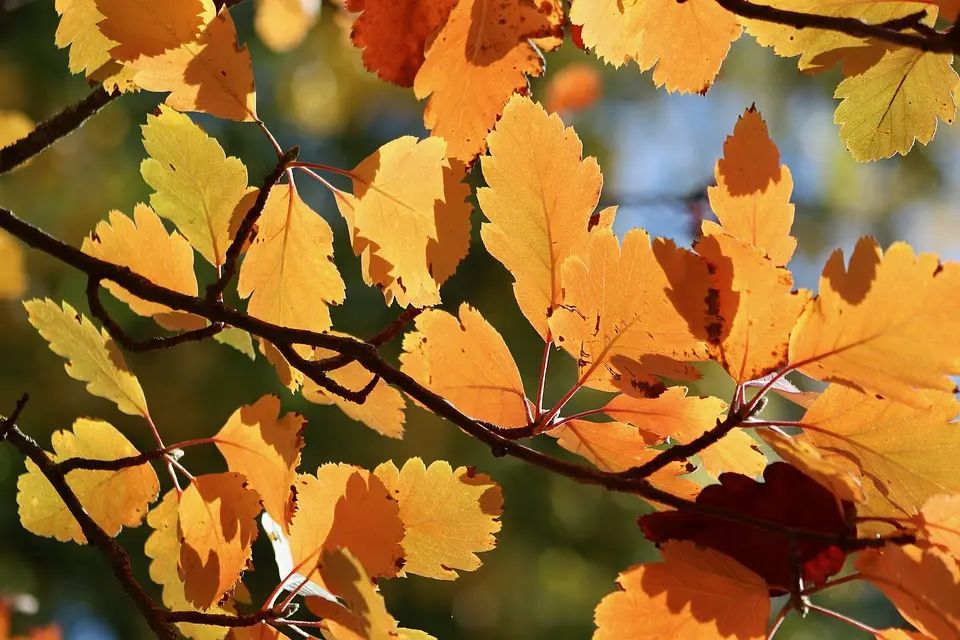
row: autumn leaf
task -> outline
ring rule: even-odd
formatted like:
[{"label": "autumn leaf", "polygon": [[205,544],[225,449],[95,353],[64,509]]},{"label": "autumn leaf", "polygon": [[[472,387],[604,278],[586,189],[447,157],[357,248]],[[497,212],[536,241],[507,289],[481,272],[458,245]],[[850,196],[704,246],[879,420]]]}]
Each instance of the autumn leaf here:
[{"label": "autumn leaf", "polygon": [[487,133],[494,125],[511,95],[528,89],[527,76],[540,76],[544,68],[543,59],[527,38],[547,36],[554,32],[555,27],[531,0],[463,0],[454,7],[444,25],[427,45],[425,61],[415,77],[413,87],[417,99],[431,98],[424,109],[424,123],[433,136],[441,137],[448,142],[447,155],[468,164],[485,149]]},{"label": "autumn leaf", "polygon": [[688,396],[686,387],[672,387],[656,397],[637,396],[624,393],[617,395],[604,406],[602,411],[613,419],[634,425],[651,436],[651,443],[661,443],[670,438],[680,442],[688,442],[700,436],[705,431],[714,427],[727,407],[723,401],[715,397],[703,396],[698,397]]},{"label": "autumn leaf", "polygon": [[838,499],[860,504],[865,503],[867,499],[860,481],[846,466],[827,458],[803,436],[789,437],[771,429],[758,429],[759,435],[783,460],[796,467],[808,476],[832,492]]},{"label": "autumn leaf", "polygon": [[167,105],[179,111],[198,111],[222,118],[239,121],[257,121],[256,96],[250,55],[246,47],[238,47],[236,30],[229,9],[224,7],[217,16],[212,16],[212,5],[205,3],[204,27],[197,39],[157,56],[139,58],[127,64],[136,71],[134,79],[139,86],[148,91],[170,92],[166,100]]},{"label": "autumn leaf", "polygon": [[786,266],[794,252],[797,242],[789,233],[794,219],[794,206],[789,202],[794,183],[788,167],[780,164],[779,150],[769,136],[766,124],[757,110],[751,106],[738,120],[733,133],[724,142],[724,156],[716,163],[715,174],[717,185],[707,188],[711,208],[726,233],[757,248],[777,266]]},{"label": "autumn leaf", "polygon": [[306,422],[299,414],[289,413],[280,418],[280,400],[277,396],[265,395],[252,405],[244,405],[234,412],[214,438],[214,442],[226,460],[229,469],[246,477],[249,486],[260,495],[265,509],[287,532],[295,510],[294,498],[292,491],[300,458],[300,453],[304,443],[302,435]]},{"label": "autumn leaf", "polygon": [[[178,531],[179,521],[178,513],[180,501],[177,490],[172,489],[166,493],[161,502],[152,509],[147,517],[147,524],[153,529],[144,546],[144,553],[150,559],[149,574],[152,581],[162,587],[162,600],[164,605],[171,610],[198,610],[186,598],[184,585],[178,567],[181,548],[181,539]],[[193,640],[223,640],[229,630],[223,627],[186,623],[176,624],[181,633]],[[206,613],[229,614],[234,612],[222,607],[212,607]]]},{"label": "autumn leaf", "polygon": [[323,618],[326,624],[324,636],[336,640],[385,640],[397,637],[397,622],[388,612],[383,598],[370,580],[368,571],[356,555],[346,548],[332,548],[324,551],[320,563],[320,573],[324,582],[331,585],[331,589],[346,603],[347,610],[326,601],[321,601],[325,609],[311,608]]},{"label": "autumn leaf", "polygon": [[208,474],[193,478],[181,497],[178,509],[181,543],[179,563],[186,598],[193,606],[205,610],[218,604],[231,593],[251,558],[252,545],[258,534],[256,519],[261,510],[260,497],[256,491],[248,487],[244,476],[238,473],[229,472],[217,474]]},{"label": "autumn leaf", "polygon": [[399,515],[399,507],[379,478],[360,468],[344,464],[326,464],[319,468],[315,475],[299,474],[295,484],[298,508],[290,527],[288,536],[294,569],[298,573],[328,589],[315,572],[323,551],[342,547],[349,550],[361,561],[371,577],[392,577],[396,575],[403,555],[401,544],[404,534],[404,527]]},{"label": "autumn leaf", "polygon": [[938,494],[927,500],[920,511],[919,515],[916,519],[924,534],[931,543],[941,548],[955,558],[960,554],[960,496],[953,494]]},{"label": "autumn leaf", "polygon": [[611,2],[607,0],[575,0],[571,3],[570,20],[572,25],[579,25],[582,45],[590,49],[601,59],[617,68],[631,60],[639,49],[643,33],[642,13],[638,9],[638,3]]},{"label": "autumn leaf", "polygon": [[105,18],[97,24],[104,37],[119,43],[110,50],[111,57],[120,61],[131,61],[141,56],[155,56],[194,40],[203,24],[202,14],[205,5],[199,0],[172,0],[157,3],[150,0],[95,0],[95,7]]},{"label": "autumn leaf", "polygon": [[319,18],[321,4],[320,0],[257,0],[255,7],[254,27],[258,36],[265,45],[273,51],[279,53],[288,52],[301,44],[309,31]]},{"label": "autumn leaf", "polygon": [[897,628],[888,628],[880,631],[875,637],[879,640],[934,640],[929,636],[913,631]]},{"label": "autumn leaf", "polygon": [[69,70],[74,74],[83,72],[90,81],[102,81],[106,89],[110,91],[115,89],[126,90],[135,88],[133,81],[134,71],[120,66],[113,61],[110,52],[118,44],[104,35],[97,26],[105,17],[98,9],[96,0],[55,0],[55,6],[60,18],[54,41],[59,48],[69,47]]},{"label": "autumn leaf", "polygon": [[[110,212],[108,221],[101,221],[83,242],[82,249],[85,253],[105,261],[124,266],[160,286],[191,296],[197,296],[198,284],[193,268],[193,250],[188,241],[176,232],[168,235],[161,221],[149,206],[137,204],[134,209],[134,220],[117,211]],[[104,280],[103,285],[118,299],[124,302],[138,315],[154,318],[162,327],[170,330],[195,329],[206,325],[202,319],[183,312],[177,312],[163,305],[143,300],[133,295],[114,282]]]},{"label": "autumn leaf", "polygon": [[19,299],[26,291],[28,284],[24,254],[21,248],[11,235],[4,231],[0,233],[0,275],[0,299],[6,299],[10,300]]},{"label": "autumn leaf", "polygon": [[490,222],[482,224],[481,233],[486,249],[509,270],[515,279],[514,292],[522,312],[545,340],[549,333],[547,319],[562,299],[561,264],[571,255],[584,256],[589,245],[590,229],[597,224],[591,218],[599,200],[602,182],[599,166],[594,158],[582,159],[582,144],[572,128],[564,128],[558,115],[548,116],[541,106],[524,97],[514,96],[506,105],[501,119],[488,138],[489,152],[481,160],[484,178],[488,186],[478,189],[477,197],[482,210]]},{"label": "autumn leaf", "polygon": [[427,309],[415,319],[416,331],[406,334],[403,343],[404,352],[401,356],[401,370],[469,415],[507,428],[525,426],[528,422],[526,402],[521,376],[512,355],[498,332],[472,307],[463,303],[459,310],[459,319],[444,311]]},{"label": "autumn leaf", "polygon": [[149,416],[146,400],[141,387],[135,375],[128,369],[121,352],[105,330],[98,331],[92,323],[64,301],[62,309],[50,299],[33,299],[23,303],[28,313],[29,321],[48,342],[51,350],[69,361],[64,365],[69,376],[86,383],[88,392],[116,403],[120,411],[132,415]]},{"label": "autumn leaf", "polygon": [[904,47],[885,53],[881,60],[861,74],[846,78],[838,85],[834,97],[842,100],[835,113],[834,122],[841,125],[840,136],[855,159],[861,161],[876,160],[890,157],[897,153],[906,155],[912,147],[915,139],[924,145],[932,140],[936,130],[938,118],[947,124],[953,123],[956,112],[956,87],[959,77],[952,67],[953,55],[928,53],[916,49]]},{"label": "autumn leaf", "polygon": [[424,50],[430,37],[447,19],[458,0],[349,0],[346,5],[348,11],[361,12],[354,23],[350,35],[354,46],[363,50],[363,64],[370,72],[376,72],[379,79],[406,87],[413,86],[415,77],[424,62]]},{"label": "autumn leaf", "polygon": [[276,628],[262,622],[248,627],[238,627],[231,629],[227,636],[227,640],[285,640],[285,636]]},{"label": "autumn leaf", "polygon": [[[116,536],[124,526],[138,527],[147,514],[150,505],[159,495],[159,479],[149,463],[116,471],[73,470],[66,475],[67,483],[92,519],[111,536]],[[26,463],[27,473],[19,477],[17,498],[21,522],[24,528],[37,535],[85,544],[87,540],[79,524],[47,479],[33,462],[27,458]],[[114,460],[139,454],[135,447],[115,428],[106,422],[81,418],[74,423],[73,432],[65,431],[54,432],[52,439],[53,449],[52,461],[56,463],[72,458],[83,458],[93,460]]]},{"label": "autumn leaf", "polygon": [[[554,312],[549,321],[552,333],[560,345],[577,360],[581,379],[587,386],[607,390],[615,390],[628,383],[640,388],[663,388],[657,376],[662,375],[677,379],[696,379],[700,372],[682,361],[706,359],[705,344],[696,338],[668,296],[669,283],[645,231],[634,228],[624,236],[622,250],[612,230],[597,227],[590,235],[589,249],[584,258],[572,256],[564,262],[561,273],[564,292],[563,304]],[[670,247],[659,240],[662,247]]]},{"label": "autumn leaf", "polygon": [[342,303],[345,293],[344,284],[333,261],[332,231],[326,221],[302,200],[293,183],[276,186],[270,193],[259,222],[259,231],[241,266],[238,287],[239,296],[249,299],[248,313],[263,320],[287,327],[322,332],[330,329],[331,323],[328,305]]},{"label": "autumn leaf", "polygon": [[690,542],[668,542],[660,547],[664,562],[637,565],[620,574],[616,582],[621,590],[605,596],[596,609],[595,620],[598,629],[593,636],[593,640],[686,638],[700,640],[718,640],[735,637],[739,640],[766,638],[766,628],[770,613],[770,598],[764,579],[731,558],[714,550],[701,548]]},{"label": "autumn leaf", "polygon": [[556,73],[550,76],[547,87],[546,110],[552,113],[575,113],[592,107],[600,97],[602,92],[602,78],[596,66],[585,63],[572,63],[564,67]]},{"label": "autumn leaf", "polygon": [[858,557],[855,566],[862,576],[883,592],[894,604],[906,620],[921,632],[938,639],[955,639],[960,637],[960,569],[955,558],[936,548],[921,549],[913,545],[900,546],[888,543],[884,548],[864,552]]},{"label": "autumn leaf", "polygon": [[954,293],[960,285],[960,265],[953,263],[941,264],[935,255],[915,253],[906,243],[895,243],[884,254],[872,238],[862,238],[857,244],[847,269],[841,251],[835,251],[828,260],[821,277],[818,297],[805,308],[790,339],[790,365],[814,378],[860,388],[869,394],[878,394],[919,407],[933,405],[932,396],[914,393],[916,388],[955,392],[955,383],[945,376],[960,374],[960,299]]},{"label": "autumn leaf", "polygon": [[235,208],[247,191],[247,169],[237,157],[227,157],[218,142],[207,134],[186,115],[161,104],[159,115],[149,115],[142,129],[144,146],[150,157],[141,163],[141,172],[145,180],[155,191],[150,200],[158,215],[174,222],[193,247],[197,249],[206,260],[215,266],[223,265],[231,239],[229,231]]},{"label": "autumn leaf", "polygon": [[960,403],[953,396],[937,392],[918,393],[919,398],[930,404],[921,410],[889,399],[878,399],[840,385],[831,385],[810,408],[801,421],[806,428],[806,438],[829,460],[834,460],[859,474],[868,500],[858,511],[863,516],[894,517],[913,516],[933,495],[960,491],[960,432],[952,421],[960,412]]},{"label": "autumn leaf", "polygon": [[458,467],[455,471],[446,461],[436,461],[427,468],[419,457],[407,461],[400,470],[391,462],[382,463],[373,473],[379,477],[399,505],[399,515],[406,531],[402,543],[405,557],[403,572],[438,579],[452,580],[458,577],[457,571],[475,571],[482,564],[475,554],[493,549],[496,544],[495,534],[500,530],[503,499],[500,487],[485,474],[476,474],[473,468]]}]

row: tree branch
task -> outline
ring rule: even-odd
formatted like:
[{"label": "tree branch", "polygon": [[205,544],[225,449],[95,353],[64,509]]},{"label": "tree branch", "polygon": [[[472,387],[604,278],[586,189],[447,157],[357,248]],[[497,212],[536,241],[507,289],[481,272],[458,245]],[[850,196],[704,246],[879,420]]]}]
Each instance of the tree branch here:
[{"label": "tree branch", "polygon": [[151,461],[161,459],[177,449],[176,447],[166,447],[168,448],[149,450],[134,456],[130,456],[109,460],[100,460],[78,457],[69,458],[56,465],[57,472],[64,476],[71,471],[79,469],[88,470],[117,471],[145,464]]}]

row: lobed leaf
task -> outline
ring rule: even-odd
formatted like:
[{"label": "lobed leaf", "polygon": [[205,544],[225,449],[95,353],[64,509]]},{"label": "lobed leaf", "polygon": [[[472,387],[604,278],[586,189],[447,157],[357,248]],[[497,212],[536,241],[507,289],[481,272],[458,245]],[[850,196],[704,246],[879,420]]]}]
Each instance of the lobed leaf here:
[{"label": "lobed leaf", "polygon": [[95,0],[96,9],[105,17],[97,25],[101,33],[118,44],[110,50],[111,57],[119,61],[130,61],[142,56],[155,56],[194,40],[202,27],[204,6],[201,0],[166,0],[160,3],[149,0]]}]

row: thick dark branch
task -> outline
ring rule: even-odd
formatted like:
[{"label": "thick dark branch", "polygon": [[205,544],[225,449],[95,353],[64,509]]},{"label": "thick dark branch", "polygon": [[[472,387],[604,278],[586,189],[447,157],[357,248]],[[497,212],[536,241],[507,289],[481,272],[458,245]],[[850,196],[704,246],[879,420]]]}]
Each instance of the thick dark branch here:
[{"label": "thick dark branch", "polygon": [[328,377],[325,370],[317,366],[319,362],[305,359],[296,352],[292,345],[277,344],[273,343],[290,364],[303,373],[325,390],[349,401],[363,405],[381,378],[375,373],[371,379],[361,390],[352,390],[347,388]]},{"label": "thick dark branch", "polygon": [[86,292],[89,306],[93,316],[100,320],[106,328],[111,337],[128,350],[134,352],[144,352],[175,347],[188,342],[199,341],[213,336],[222,331],[224,325],[220,322],[215,322],[203,328],[184,332],[172,336],[156,337],[144,340],[138,340],[130,336],[122,328],[109,314],[103,306],[100,297],[100,279],[91,277],[88,281]]},{"label": "thick dark branch", "polygon": [[198,624],[233,628],[238,627],[248,627],[263,622],[267,622],[282,618],[282,613],[271,609],[245,614],[234,615],[205,613],[197,611],[173,611],[165,613],[165,617],[168,622]]},{"label": "thick dark branch", "polygon": [[[401,334],[407,324],[422,313],[422,308],[408,307],[400,315],[381,331],[367,339],[366,343],[371,346],[378,347],[391,341]],[[355,359],[342,355],[338,355],[314,361],[315,371],[329,372],[341,368]]]},{"label": "thick dark branch", "polygon": [[170,447],[163,449],[158,449],[146,451],[135,456],[124,457],[112,460],[99,460],[76,457],[64,460],[56,465],[57,471],[60,475],[65,475],[71,471],[79,469],[90,470],[117,471],[145,464],[153,460],[161,459],[175,451],[177,447]]},{"label": "thick dark branch", "polygon": [[244,217],[231,244],[227,250],[224,264],[218,279],[207,287],[205,296],[209,299],[220,299],[228,284],[236,274],[240,255],[244,246],[252,232],[254,226],[263,212],[270,192],[283,174],[288,164],[297,159],[299,152],[299,147],[295,146],[282,155],[275,166],[265,178],[260,188],[254,204]]},{"label": "thick dark branch", "polygon": [[101,86],[94,90],[90,95],[74,105],[68,107],[48,120],[42,123],[32,132],[20,140],[7,147],[0,149],[0,175],[7,172],[40,153],[61,138],[75,131],[89,118],[95,114],[102,108],[121,95],[119,91],[109,93]]}]

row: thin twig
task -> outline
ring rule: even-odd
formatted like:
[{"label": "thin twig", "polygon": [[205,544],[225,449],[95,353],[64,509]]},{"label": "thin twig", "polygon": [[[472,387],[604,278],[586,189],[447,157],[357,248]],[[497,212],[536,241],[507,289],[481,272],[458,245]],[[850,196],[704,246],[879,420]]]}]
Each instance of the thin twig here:
[{"label": "thin twig", "polygon": [[[420,315],[423,310],[419,308],[409,307],[402,312],[384,329],[367,339],[366,343],[377,348],[391,341],[401,334],[407,324]],[[338,355],[314,361],[314,370],[328,372],[341,368],[354,361],[354,359],[344,355]]]},{"label": "thin twig", "polygon": [[88,470],[117,471],[149,463],[150,461],[162,459],[172,452],[178,450],[178,445],[161,449],[156,449],[147,451],[134,456],[129,456],[111,460],[99,460],[79,457],[67,458],[56,465],[58,474],[65,475],[71,471],[79,469]]},{"label": "thin twig", "polygon": [[8,432],[14,427],[26,404],[29,400],[29,393],[24,393],[16,403],[14,411],[0,423],[0,441],[6,439]]}]

